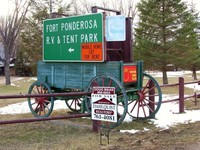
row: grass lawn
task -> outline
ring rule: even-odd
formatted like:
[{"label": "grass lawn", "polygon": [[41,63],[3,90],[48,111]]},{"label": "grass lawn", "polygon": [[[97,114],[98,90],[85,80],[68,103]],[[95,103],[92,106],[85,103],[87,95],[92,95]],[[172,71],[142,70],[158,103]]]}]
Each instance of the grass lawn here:
[{"label": "grass lawn", "polygon": [[[76,119],[49,121],[19,124],[0,125],[0,149],[4,149],[13,150],[17,149],[24,150],[61,150],[95,150],[93,149],[102,150],[131,150],[135,149],[144,150],[164,149],[181,147],[184,145],[190,145],[194,143],[200,142],[200,122],[197,122],[184,125],[181,124],[166,130],[160,130],[147,120],[135,120],[129,123],[123,123],[111,131],[109,135],[110,144],[107,144],[107,138],[102,136],[103,145],[100,145],[100,134],[92,132],[92,124],[90,119],[78,118]],[[26,94],[30,86],[34,81],[29,78],[26,78],[12,83],[17,86],[10,86],[0,85],[0,95],[15,94]],[[0,120],[11,120],[29,118],[34,118],[30,112],[26,114],[19,114],[13,115],[9,114],[5,115],[0,114]],[[25,101],[27,99],[0,99],[0,107],[6,106],[10,104]],[[172,87],[162,88],[163,94],[178,94],[178,86]],[[199,109],[199,102],[196,107],[192,99],[188,99],[185,103],[186,109]],[[59,116],[68,114],[69,110],[54,110],[51,116]],[[143,131],[135,134],[125,133],[118,132],[119,130],[126,130],[136,129]],[[168,83],[178,83],[178,78],[170,78]],[[193,89],[185,88],[185,94],[193,94]],[[187,74],[184,81],[192,81],[191,77]],[[161,85],[162,83],[162,78],[155,78]],[[143,132],[144,127],[151,130]]]}]

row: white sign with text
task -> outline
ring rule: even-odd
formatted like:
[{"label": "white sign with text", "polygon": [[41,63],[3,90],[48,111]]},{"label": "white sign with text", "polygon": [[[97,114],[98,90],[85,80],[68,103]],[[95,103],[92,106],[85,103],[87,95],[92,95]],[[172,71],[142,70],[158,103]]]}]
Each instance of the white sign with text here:
[{"label": "white sign with text", "polygon": [[[109,93],[111,94],[99,94],[99,92],[94,92],[95,90],[93,92],[91,95],[91,110],[92,120],[108,121],[111,122],[117,122],[117,95],[112,92]],[[99,87],[95,87],[95,89],[99,89],[103,89],[103,91],[113,91],[113,88],[105,87],[101,88],[103,87],[97,88]],[[105,92],[100,92],[103,93]]]}]

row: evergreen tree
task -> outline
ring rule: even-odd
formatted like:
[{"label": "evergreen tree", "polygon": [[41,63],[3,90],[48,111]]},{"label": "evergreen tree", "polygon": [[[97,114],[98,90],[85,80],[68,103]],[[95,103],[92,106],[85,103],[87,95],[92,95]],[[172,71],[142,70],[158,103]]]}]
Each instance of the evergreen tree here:
[{"label": "evergreen tree", "polygon": [[186,25],[194,27],[191,30],[191,35],[190,37],[192,45],[189,50],[190,50],[188,56],[190,56],[191,59],[190,60],[186,66],[188,68],[192,71],[192,73],[194,80],[197,80],[197,76],[196,72],[199,68],[200,69],[200,38],[200,22],[199,13],[195,8],[195,6],[192,2],[189,12],[191,13],[190,18],[190,19]]},{"label": "evergreen tree", "polygon": [[174,64],[178,62],[180,64],[185,64],[184,59],[188,55],[187,51],[189,46],[190,48],[192,43],[185,43],[185,41],[190,39],[191,30],[192,26],[185,26],[188,22],[188,17],[190,17],[190,13],[188,13],[187,6],[180,0],[140,0],[142,1],[138,4],[138,8],[140,20],[135,30],[136,32],[136,44],[135,51],[137,58],[143,59],[145,63],[145,67],[149,69],[157,69],[163,72],[163,84],[168,84],[167,71],[167,64]]}]

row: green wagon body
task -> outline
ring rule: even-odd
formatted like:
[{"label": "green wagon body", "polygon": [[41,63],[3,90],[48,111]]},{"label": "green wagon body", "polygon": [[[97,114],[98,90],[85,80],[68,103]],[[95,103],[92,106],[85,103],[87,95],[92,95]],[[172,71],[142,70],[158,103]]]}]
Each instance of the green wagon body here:
[{"label": "green wagon body", "polygon": [[82,63],[84,62],[78,63],[47,63],[40,61],[38,64],[38,70],[37,77],[39,81],[47,82],[49,86],[54,88],[67,89],[79,89],[84,90],[89,82],[94,77],[101,74],[111,74],[117,78],[121,81],[122,80],[121,76],[121,72],[122,62],[117,62],[97,63]]},{"label": "green wagon body", "polygon": [[109,75],[111,75],[116,78],[121,82],[123,82],[123,66],[126,65],[132,65],[137,66],[137,82],[133,83],[134,84],[134,88],[138,89],[137,90],[141,88],[141,84],[142,78],[141,80],[142,68],[142,62],[132,63],[125,63],[125,64],[121,61],[106,62],[100,63],[91,62],[89,63],[78,62],[74,63],[67,62],[61,63],[46,63],[42,61],[38,61],[38,67],[37,76],[38,80],[42,82],[46,82],[51,88],[62,89],[79,89],[82,91],[84,91],[91,80],[93,78],[96,76],[104,74]]}]

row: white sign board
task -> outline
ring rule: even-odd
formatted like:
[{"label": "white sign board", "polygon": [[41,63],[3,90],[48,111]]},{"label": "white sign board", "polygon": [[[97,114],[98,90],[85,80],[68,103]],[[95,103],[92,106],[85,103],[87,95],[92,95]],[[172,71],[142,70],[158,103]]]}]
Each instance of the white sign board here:
[{"label": "white sign board", "polygon": [[121,15],[118,15],[114,16],[106,16],[106,41],[125,41],[126,33],[126,22],[125,24],[126,19],[125,16]]},{"label": "white sign board", "polygon": [[102,89],[106,91],[112,91],[113,88],[110,88],[110,89],[107,87],[101,88],[101,86],[98,90],[98,88],[95,90],[93,91],[97,94],[92,93],[91,96],[91,110],[92,120],[108,121],[111,122],[117,122],[117,95],[112,93],[112,92],[109,94],[99,94],[99,89]]}]

